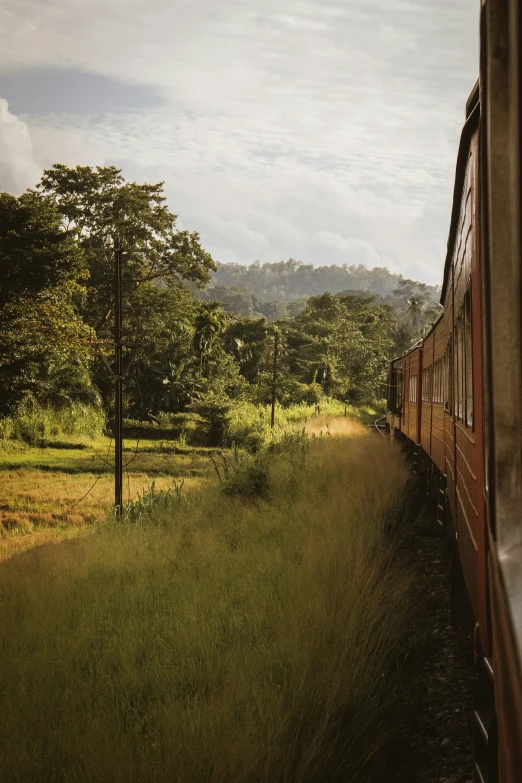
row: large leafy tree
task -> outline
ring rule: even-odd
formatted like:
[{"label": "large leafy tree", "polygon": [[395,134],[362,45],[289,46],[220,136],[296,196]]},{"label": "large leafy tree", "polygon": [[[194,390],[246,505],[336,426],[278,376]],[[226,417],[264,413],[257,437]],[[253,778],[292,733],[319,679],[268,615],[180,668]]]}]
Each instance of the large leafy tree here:
[{"label": "large leafy tree", "polygon": [[85,277],[83,270],[85,266],[83,256],[70,233],[63,228],[61,217],[52,200],[32,192],[26,192],[17,198],[5,193],[0,193],[0,308],[11,301],[15,301],[22,297],[31,297],[45,289],[50,289],[68,280]]},{"label": "large leafy tree", "polygon": [[287,348],[285,355],[288,371],[302,382],[319,384],[324,392],[356,402],[371,400],[384,379],[391,343],[392,319],[390,309],[384,306],[373,306],[370,299],[354,296],[337,296],[327,293],[310,299],[304,311],[287,326],[283,323]]},{"label": "large leafy tree", "polygon": [[[193,349],[194,323],[198,304],[188,289],[181,284],[160,288],[152,283],[145,283],[135,293],[133,299],[139,318],[128,319],[127,334],[131,342],[140,342],[143,346],[137,351],[136,358],[127,386],[131,413],[136,417],[147,412],[155,414],[161,410],[176,411],[192,398],[189,390],[198,388],[192,382],[198,368],[198,359]],[[110,391],[110,381],[103,366],[96,369],[97,382],[107,397]],[[132,356],[128,351],[125,363],[129,363]],[[183,384],[187,393],[181,394]]]},{"label": "large leafy tree", "polygon": [[23,404],[34,403],[60,406],[76,400],[87,402],[98,402],[98,391],[92,383],[89,370],[90,358],[87,341],[92,332],[80,316],[74,302],[79,294],[77,283],[69,282],[50,289],[43,289],[30,297],[25,297],[4,306],[0,315],[0,370],[2,377],[0,388],[0,413],[7,414]]},{"label": "large leafy tree", "polygon": [[140,318],[135,306],[134,294],[142,285],[152,282],[160,286],[178,285],[179,280],[193,281],[196,285],[204,285],[215,265],[210,255],[201,246],[198,233],[176,229],[177,216],[166,207],[162,184],[140,184],[125,181],[120,170],[112,166],[98,167],[79,166],[70,168],[60,164],[45,171],[36,189],[51,199],[62,217],[63,228],[74,235],[79,246],[84,252],[90,273],[88,298],[84,316],[100,335],[109,323],[114,305],[113,276],[113,251],[105,245],[108,236],[124,251],[122,280],[125,306],[128,317]]},{"label": "large leafy tree", "polygon": [[9,413],[25,402],[62,403],[72,399],[95,397],[88,370],[89,358],[87,343],[90,331],[78,313],[85,300],[86,290],[83,284],[86,277],[83,255],[71,235],[63,228],[61,217],[51,199],[28,191],[18,198],[0,193],[0,371],[2,375],[0,390],[0,413]]}]

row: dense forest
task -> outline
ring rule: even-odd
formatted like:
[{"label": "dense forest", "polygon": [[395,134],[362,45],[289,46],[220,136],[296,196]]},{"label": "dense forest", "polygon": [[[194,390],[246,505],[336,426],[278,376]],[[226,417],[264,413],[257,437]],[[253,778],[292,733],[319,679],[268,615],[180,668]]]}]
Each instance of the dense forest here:
[{"label": "dense forest", "polygon": [[309,297],[316,296],[326,292],[337,294],[349,293],[372,298],[373,302],[388,305],[396,311],[400,320],[409,320],[408,311],[413,297],[420,305],[419,320],[424,321],[437,311],[440,294],[439,287],[404,279],[401,275],[394,274],[384,267],[369,269],[362,265],[333,265],[316,267],[292,259],[275,263],[261,263],[257,261],[248,266],[232,263],[223,264],[218,262],[203,295],[207,298],[221,301],[226,309],[238,315],[249,316],[262,315],[271,320],[292,316],[303,310]]},{"label": "dense forest", "polygon": [[239,399],[262,404],[270,400],[275,333],[279,340],[277,397],[280,404],[315,403],[326,395],[352,403],[368,402],[381,395],[389,358],[405,349],[438,314],[437,289],[378,269],[328,266],[315,268],[295,261],[245,266],[216,263],[200,242],[199,234],[179,230],[163,196],[162,183],[142,185],[126,181],[117,167],[54,167],[45,171],[37,187],[17,197],[0,193],[0,366],[3,382],[0,392],[0,416],[11,416],[31,406],[61,407],[77,402],[98,406],[110,414],[112,391],[111,366],[114,306],[114,244],[123,249],[122,283],[125,362],[128,372],[125,403],[128,416],[142,419],[168,413],[224,407]]}]

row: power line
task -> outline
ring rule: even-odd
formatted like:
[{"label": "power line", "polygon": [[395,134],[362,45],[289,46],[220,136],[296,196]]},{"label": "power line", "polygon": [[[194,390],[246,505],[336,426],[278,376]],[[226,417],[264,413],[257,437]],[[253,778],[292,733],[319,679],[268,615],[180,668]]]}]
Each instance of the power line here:
[{"label": "power line", "polygon": [[[93,484],[87,492],[75,503],[68,509],[68,513],[76,507],[84,500],[85,500],[92,491],[98,482],[104,475],[102,472],[96,479]],[[107,452],[106,459],[108,458],[112,444],[112,437],[111,437],[108,450]],[[108,464],[110,463],[107,462],[102,457],[102,461]]]}]

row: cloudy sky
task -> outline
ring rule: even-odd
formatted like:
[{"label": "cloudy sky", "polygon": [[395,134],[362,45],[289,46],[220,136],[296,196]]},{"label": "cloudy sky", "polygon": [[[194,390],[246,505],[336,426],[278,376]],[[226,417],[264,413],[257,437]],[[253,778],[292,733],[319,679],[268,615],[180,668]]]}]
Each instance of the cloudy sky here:
[{"label": "cloudy sky", "polygon": [[449,222],[455,160],[466,99],[475,81],[478,67],[478,0],[2,0],[0,7],[0,188],[16,194],[37,183],[41,170],[55,163],[119,166],[127,178],[142,181],[164,181],[169,207],[179,215],[179,227],[199,231],[205,248],[220,262],[276,261],[293,257],[316,265],[328,263],[384,266],[418,280],[440,283]]}]

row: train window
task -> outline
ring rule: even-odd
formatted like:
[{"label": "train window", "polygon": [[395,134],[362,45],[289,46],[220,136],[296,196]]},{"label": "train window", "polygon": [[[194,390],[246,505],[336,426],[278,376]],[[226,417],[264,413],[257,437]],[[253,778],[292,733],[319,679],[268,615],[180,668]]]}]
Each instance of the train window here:
[{"label": "train window", "polygon": [[402,405],[403,399],[403,375],[402,370],[397,370],[397,406]]},{"label": "train window", "polygon": [[456,371],[454,381],[455,407],[455,415],[458,420],[464,421],[465,417],[465,342],[463,311],[461,309],[455,321],[455,342],[456,364]]},{"label": "train window", "polygon": [[422,402],[430,402],[432,395],[432,366],[424,369],[422,376]]},{"label": "train window", "polygon": [[472,328],[471,305],[471,290],[469,286],[465,294],[464,312],[464,330],[465,334],[464,373],[465,405],[465,422],[467,427],[473,428],[473,349]]},{"label": "train window", "polygon": [[452,415],[453,410],[452,399],[453,377],[453,354],[452,339],[451,336],[445,351],[444,364],[444,405],[445,411]]},{"label": "train window", "polygon": [[473,428],[473,351],[471,305],[471,290],[468,286],[463,304],[455,322],[456,371],[455,384],[455,401],[456,417],[469,428]]},{"label": "train window", "polygon": [[417,375],[411,375],[409,381],[409,401],[415,403],[417,400]]},{"label": "train window", "polygon": [[445,360],[442,358],[436,360],[433,367],[433,404],[444,404],[444,391],[445,387],[444,382],[444,368]]}]

